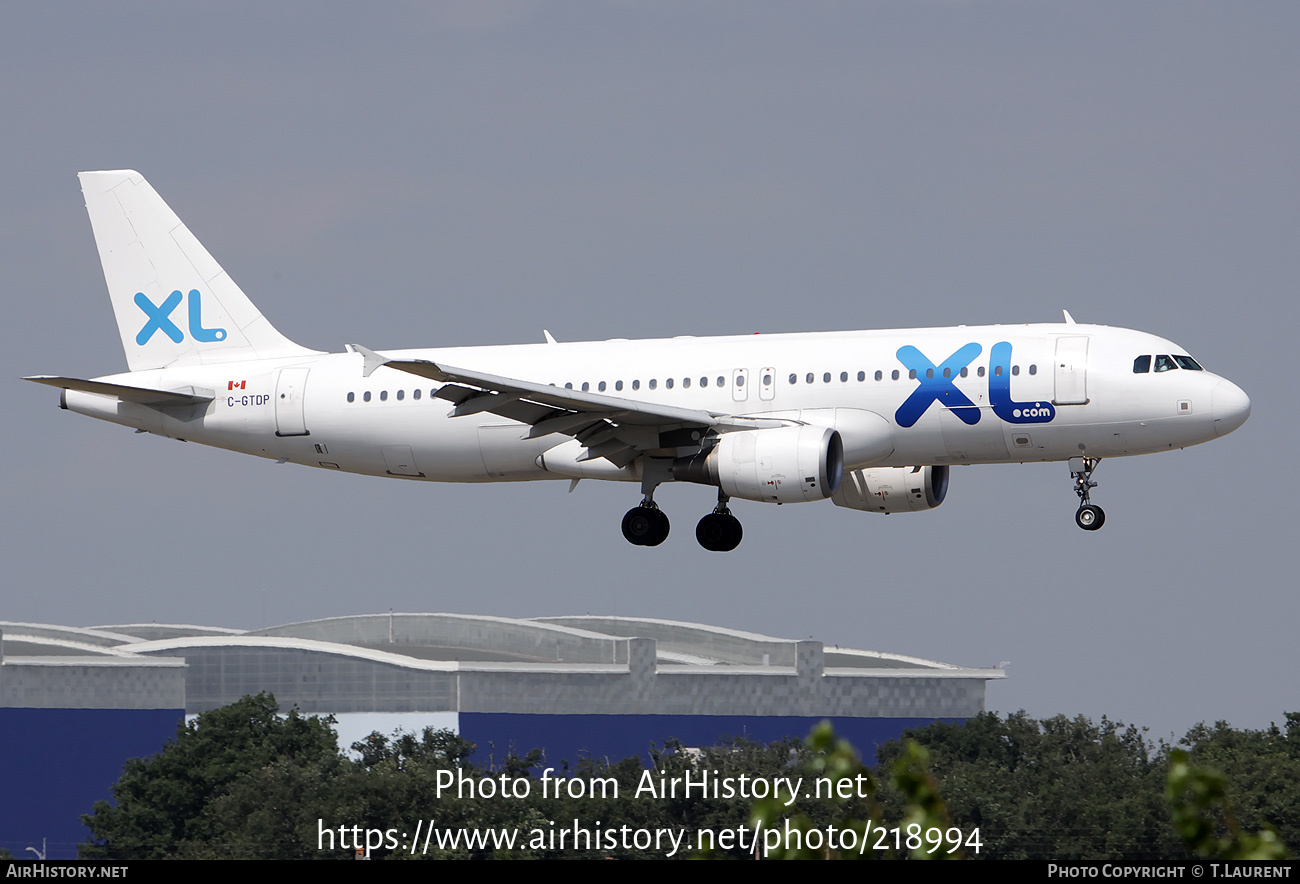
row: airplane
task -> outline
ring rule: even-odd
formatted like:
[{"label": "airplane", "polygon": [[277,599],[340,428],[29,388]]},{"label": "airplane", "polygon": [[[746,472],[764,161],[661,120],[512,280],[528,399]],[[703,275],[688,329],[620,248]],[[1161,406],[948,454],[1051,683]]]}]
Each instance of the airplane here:
[{"label": "airplane", "polygon": [[1066,310],[1063,323],[559,343],[548,331],[542,344],[380,351],[352,344],[336,354],[301,347],[276,330],[137,171],[88,171],[79,175],[129,371],[91,379],[37,375],[25,379],[61,389],[60,408],[150,433],[317,468],[412,480],[482,482],[596,479],[639,483],[642,499],[622,520],[622,533],[633,545],[658,546],[669,534],[669,520],[654,498],[660,484],[685,481],[717,488],[717,505],[697,524],[696,539],[707,551],[731,551],[742,541],[743,528],[728,506],[733,499],[779,504],[827,500],[851,510],[886,514],[929,510],[944,503],[953,465],[1042,461],[1067,462],[1079,502],[1074,520],[1083,530],[1099,530],[1106,516],[1090,499],[1099,460],[1182,448],[1226,435],[1247,421],[1250,398],[1233,382],[1205,370],[1182,347],[1146,332],[1076,323]]}]

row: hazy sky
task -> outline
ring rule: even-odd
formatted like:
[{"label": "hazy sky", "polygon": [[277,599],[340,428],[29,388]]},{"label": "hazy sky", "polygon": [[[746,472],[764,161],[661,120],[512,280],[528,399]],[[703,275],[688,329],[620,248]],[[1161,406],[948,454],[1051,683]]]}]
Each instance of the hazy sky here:
[{"label": "hazy sky", "polygon": [[[0,11],[0,245],[6,410],[0,619],[91,625],[151,620],[248,627],[386,609],[523,616],[592,612],[682,619],[987,667],[1010,660],[1010,679],[989,686],[991,709],[1117,717],[1166,735],[1207,719],[1260,728],[1299,706],[1292,444],[1300,435],[1286,364],[1296,353],[1300,217],[1300,7],[1291,2],[475,3],[6,3]],[[15,380],[23,374],[103,375],[125,367],[75,174],[83,169],[138,168],[283,333],[316,348],[435,346],[601,338],[1055,321],[1067,307],[1076,319],[1160,333],[1250,393],[1254,416],[1232,436],[1181,452],[1103,462],[1094,499],[1109,515],[1102,532],[1080,532],[1065,464],[956,468],[946,504],[932,513],[883,517],[817,504],[777,507],[737,501],[746,539],[734,554],[707,554],[693,542],[693,524],[714,502],[710,488],[666,486],[657,498],[673,520],[673,535],[658,549],[630,547],[617,526],[639,493],[623,484],[433,485],[324,473],[170,441],[58,411],[56,392]]]}]

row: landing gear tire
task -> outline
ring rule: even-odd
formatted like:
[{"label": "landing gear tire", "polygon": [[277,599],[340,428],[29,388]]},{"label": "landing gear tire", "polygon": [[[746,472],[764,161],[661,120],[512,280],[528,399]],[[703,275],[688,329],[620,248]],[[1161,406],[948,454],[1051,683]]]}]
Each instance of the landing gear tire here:
[{"label": "landing gear tire", "polygon": [[706,514],[697,524],[696,537],[701,547],[709,551],[727,552],[736,549],[743,537],[743,529],[739,520],[729,513],[715,513]]},{"label": "landing gear tire", "polygon": [[670,530],[670,524],[666,515],[656,507],[642,505],[633,508],[626,513],[622,521],[622,533],[631,544],[643,546],[657,546],[667,538]]},{"label": "landing gear tire", "polygon": [[1100,529],[1105,521],[1105,514],[1101,507],[1089,503],[1080,507],[1076,513],[1076,523],[1082,530],[1094,531]]},{"label": "landing gear tire", "polygon": [[1100,459],[1088,457],[1070,458],[1069,464],[1071,475],[1080,504],[1075,517],[1076,523],[1082,530],[1093,531],[1101,528],[1105,520],[1105,514],[1099,506],[1090,503],[1090,491],[1098,485],[1091,479]]}]

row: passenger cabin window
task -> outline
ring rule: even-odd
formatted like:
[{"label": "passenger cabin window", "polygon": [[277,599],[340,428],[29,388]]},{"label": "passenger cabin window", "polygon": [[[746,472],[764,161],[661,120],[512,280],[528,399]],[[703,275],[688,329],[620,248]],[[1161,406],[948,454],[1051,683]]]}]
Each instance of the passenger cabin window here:
[{"label": "passenger cabin window", "polygon": [[1133,373],[1150,373],[1151,357],[1149,354],[1137,357],[1133,362]]}]

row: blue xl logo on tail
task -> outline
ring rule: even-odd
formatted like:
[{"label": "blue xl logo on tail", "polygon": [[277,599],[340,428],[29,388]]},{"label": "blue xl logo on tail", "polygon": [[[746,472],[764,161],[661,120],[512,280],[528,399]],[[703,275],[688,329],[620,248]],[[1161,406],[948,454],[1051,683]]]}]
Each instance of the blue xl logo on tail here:
[{"label": "blue xl logo on tail", "polygon": [[[134,301],[149,318],[136,336],[137,345],[144,346],[156,332],[161,331],[175,343],[181,343],[184,337],[182,331],[169,317],[181,302],[183,293],[176,289],[161,304],[155,305],[142,291],[135,294]],[[188,315],[190,336],[197,342],[217,342],[225,339],[227,331],[223,328],[203,328],[201,316],[201,293],[196,289],[191,289],[188,294]]]},{"label": "blue xl logo on tail", "polygon": [[[971,342],[960,348],[937,367],[913,345],[905,345],[897,351],[897,358],[920,384],[896,411],[895,420],[900,427],[913,427],[932,403],[936,401],[948,408],[965,424],[974,425],[980,421],[980,408],[955,386],[953,380],[983,351],[979,343]],[[1045,402],[1017,402],[1012,399],[1010,387],[1012,345],[1006,341],[995,344],[990,351],[990,367],[988,381],[990,406],[998,418],[1010,423],[1049,423],[1055,416],[1054,406]]]}]

